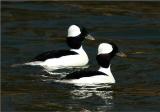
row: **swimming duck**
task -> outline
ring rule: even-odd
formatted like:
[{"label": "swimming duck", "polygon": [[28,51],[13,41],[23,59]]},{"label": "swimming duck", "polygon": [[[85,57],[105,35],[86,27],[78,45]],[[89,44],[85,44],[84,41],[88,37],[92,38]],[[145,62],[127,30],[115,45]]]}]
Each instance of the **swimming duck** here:
[{"label": "swimming duck", "polygon": [[79,25],[70,25],[68,29],[68,34],[66,40],[67,43],[70,48],[71,49],[65,50],[54,50],[45,52],[35,57],[32,61],[33,62],[25,63],[25,65],[38,65],[43,67],[47,69],[48,70],[53,70],[57,69],[74,67],[85,66],[88,62],[89,60],[87,55],[82,46],[82,42],[86,39],[95,40],[88,32],[86,29],[86,28],[78,26]]},{"label": "swimming duck", "polygon": [[92,84],[109,83],[114,83],[116,82],[115,79],[112,74],[111,69],[111,64],[110,64],[112,59],[113,59],[114,56],[126,57],[127,55],[121,52],[119,52],[119,50],[117,46],[115,45],[117,44],[111,43],[101,43],[98,48],[98,55],[97,53],[96,59],[100,67],[99,68],[97,71],[87,71],[85,70],[73,72],[74,73],[69,74],[62,78],[61,82],[70,83],[75,83]]}]

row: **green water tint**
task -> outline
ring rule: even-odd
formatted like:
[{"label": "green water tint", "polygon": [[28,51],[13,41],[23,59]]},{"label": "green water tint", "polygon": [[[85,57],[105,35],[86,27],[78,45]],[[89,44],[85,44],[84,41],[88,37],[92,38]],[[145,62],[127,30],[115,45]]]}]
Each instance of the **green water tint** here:
[{"label": "green water tint", "polygon": [[[67,112],[74,111],[159,111],[160,99],[159,100],[160,92],[160,68],[159,70],[160,62],[160,13],[159,15],[160,7],[160,2],[35,2],[29,1],[31,2],[2,2],[2,37],[1,48],[2,52],[1,65],[2,63],[1,72],[1,85],[2,111],[63,111]],[[116,80],[116,84],[110,86],[106,85],[99,85],[99,87],[80,87],[73,85],[55,83],[54,80],[58,79],[66,73],[80,69],[63,70],[57,71],[56,72],[62,75],[49,74],[38,67],[24,67],[26,66],[13,67],[10,65],[22,63],[29,61],[35,56],[40,53],[51,50],[68,48],[65,42],[68,25],[78,23],[87,27],[92,36],[96,37],[96,41],[86,41],[82,44],[90,59],[89,66],[89,70],[97,70],[99,67],[95,59],[98,45],[103,42],[108,42],[112,41],[118,45],[119,49],[127,54],[128,58],[121,58],[115,57],[112,61],[111,69]]]}]

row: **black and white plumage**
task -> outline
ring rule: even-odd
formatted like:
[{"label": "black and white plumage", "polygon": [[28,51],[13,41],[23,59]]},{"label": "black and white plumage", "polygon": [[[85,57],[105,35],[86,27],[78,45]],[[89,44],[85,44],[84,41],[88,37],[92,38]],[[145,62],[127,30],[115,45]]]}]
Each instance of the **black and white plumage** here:
[{"label": "black and white plumage", "polygon": [[77,71],[67,75],[65,78],[64,76],[60,82],[73,83],[79,83],[88,84],[111,83],[115,83],[115,80],[111,72],[110,65],[111,65],[110,62],[115,55],[121,56],[122,57],[126,57],[126,55],[124,53],[120,52],[119,51],[117,46],[113,43],[103,43],[99,45],[98,49],[98,53],[96,57],[96,59],[99,65],[100,65],[100,69],[99,67],[98,71]]},{"label": "black and white plumage", "polygon": [[88,62],[89,60],[87,55],[85,51],[83,50],[82,43],[85,40],[83,39],[87,39],[94,40],[94,39],[87,31],[84,27],[80,27],[76,25],[71,25],[68,29],[68,34],[66,40],[67,43],[70,48],[69,50],[54,50],[45,52],[35,57],[32,61],[33,62],[25,63],[25,65],[39,65],[43,67],[49,71],[56,70],[54,69],[68,68],[72,68],[81,66],[85,66]]},{"label": "black and white plumage", "polygon": [[37,56],[32,60],[35,61],[44,61],[48,59],[54,58],[58,58],[64,56],[71,55],[75,55],[79,53],[73,51],[67,50],[51,50],[53,51],[48,51],[41,54]]},{"label": "black and white plumage", "polygon": [[107,75],[105,73],[98,71],[78,71],[74,72],[70,74],[69,74],[65,77],[61,79],[79,79],[83,77],[89,77],[97,75]]}]

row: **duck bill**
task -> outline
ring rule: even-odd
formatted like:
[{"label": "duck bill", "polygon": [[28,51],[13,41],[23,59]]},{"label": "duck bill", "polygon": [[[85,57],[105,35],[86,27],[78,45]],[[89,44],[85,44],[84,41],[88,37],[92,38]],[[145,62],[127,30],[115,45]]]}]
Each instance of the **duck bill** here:
[{"label": "duck bill", "polygon": [[89,34],[85,37],[85,39],[94,40],[95,40],[95,38]]},{"label": "duck bill", "polygon": [[117,54],[116,52],[116,56],[123,57],[124,58],[128,56],[126,54],[122,52],[118,52]]}]

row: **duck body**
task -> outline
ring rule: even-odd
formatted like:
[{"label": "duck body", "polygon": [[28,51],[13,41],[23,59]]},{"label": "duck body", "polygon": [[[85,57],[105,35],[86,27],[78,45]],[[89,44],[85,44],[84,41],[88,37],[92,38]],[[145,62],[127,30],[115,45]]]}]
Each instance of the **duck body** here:
[{"label": "duck body", "polygon": [[27,63],[25,64],[35,65],[39,65],[45,68],[50,71],[52,70],[66,68],[72,68],[86,65],[87,64],[89,60],[87,55],[81,46],[79,49],[63,50],[56,51],[52,51],[41,54],[36,57],[35,58],[33,62]]},{"label": "duck body", "polygon": [[72,83],[77,84],[77,83],[81,84],[79,83],[88,84],[94,84],[109,83],[115,83],[115,80],[111,72],[110,71],[110,66],[109,68],[105,69],[107,68],[101,68],[97,71],[80,71],[74,72],[70,74],[63,78],[62,79],[63,81],[61,82]]}]

